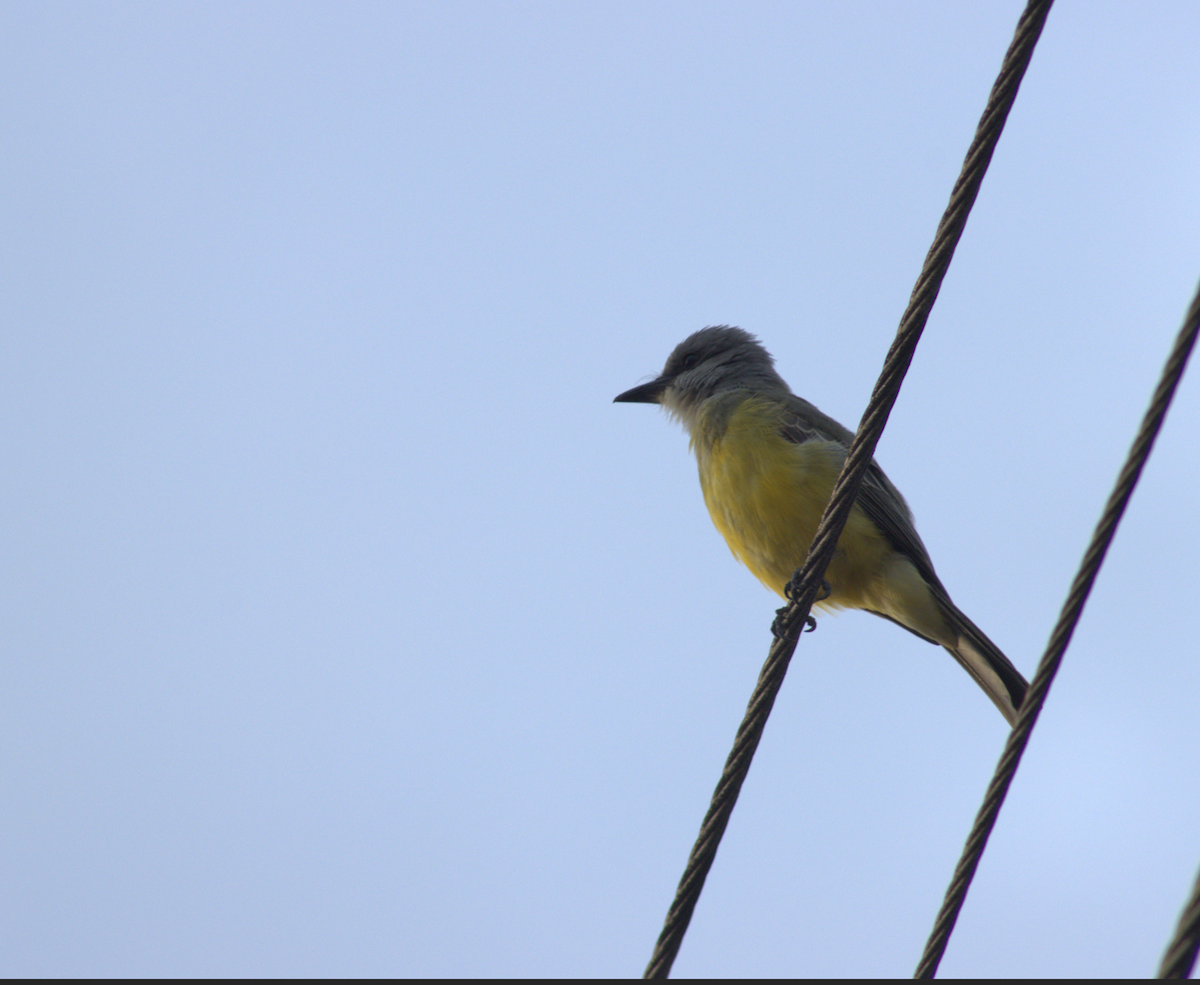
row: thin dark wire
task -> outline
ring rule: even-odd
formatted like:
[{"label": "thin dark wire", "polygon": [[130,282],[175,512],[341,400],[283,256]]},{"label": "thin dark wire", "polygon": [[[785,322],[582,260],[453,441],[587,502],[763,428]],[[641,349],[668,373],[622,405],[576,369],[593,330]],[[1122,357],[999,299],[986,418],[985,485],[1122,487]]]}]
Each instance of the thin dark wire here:
[{"label": "thin dark wire", "polygon": [[1031,0],[1021,18],[982,117],[882,371],[804,565],[796,579],[792,602],[778,625],[783,634],[772,645],[702,825],[644,978],[668,977],[796,645],[797,636],[820,589],[823,574],[853,504],[963,230],[1052,0]]},{"label": "thin dark wire", "polygon": [[[1187,313],[1139,431],[1098,524],[1021,708],[962,854],[914,978],[934,978],[975,871],[1042,706],[1117,527],[1149,455],[1200,329],[1200,288]],[[1194,939],[1191,945],[1194,959],[1196,943]],[[1193,937],[1200,929],[1192,927]]]},{"label": "thin dark wire", "polygon": [[1200,874],[1192,889],[1191,897],[1181,916],[1173,939],[1168,947],[1157,977],[1165,979],[1186,979],[1190,977],[1200,948]]}]

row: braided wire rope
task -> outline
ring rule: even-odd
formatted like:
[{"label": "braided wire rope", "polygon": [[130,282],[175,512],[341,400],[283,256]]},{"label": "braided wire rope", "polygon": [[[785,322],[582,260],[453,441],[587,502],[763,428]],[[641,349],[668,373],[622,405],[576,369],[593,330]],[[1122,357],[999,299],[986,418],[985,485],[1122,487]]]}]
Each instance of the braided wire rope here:
[{"label": "braided wire rope", "polygon": [[1191,975],[1200,945],[1200,875],[1198,875],[1192,891],[1192,895],[1179,920],[1174,937],[1168,947],[1159,970],[1158,977],[1164,979],[1187,979]]},{"label": "braided wire rope", "polygon": [[805,562],[787,589],[791,603],[776,624],[779,634],[772,644],[684,871],[644,977],[650,979],[668,977],[784,677],[801,629],[822,586],[822,577],[852,507],[965,225],[1053,0],[1030,0],[1020,19],[921,272]]},{"label": "braided wire rope", "polygon": [[[1113,537],[1156,438],[1200,329],[1200,288],[1190,306],[1137,435],[1096,528],[1021,708],[960,858],[914,978],[934,978],[979,861],[1048,692]],[[1167,958],[1179,951],[1179,958],[1171,967],[1181,967],[1185,958],[1190,971],[1200,937],[1200,882],[1182,921]]]}]

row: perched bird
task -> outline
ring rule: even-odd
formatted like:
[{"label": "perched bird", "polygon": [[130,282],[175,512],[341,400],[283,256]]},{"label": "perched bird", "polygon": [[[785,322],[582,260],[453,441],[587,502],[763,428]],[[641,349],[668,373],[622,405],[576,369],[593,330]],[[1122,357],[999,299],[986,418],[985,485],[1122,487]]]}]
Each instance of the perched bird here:
[{"label": "perched bird", "polygon": [[[711,518],[735,555],[769,588],[783,596],[786,584],[804,561],[854,434],[794,393],[775,370],[773,358],[752,334],[735,327],[714,325],[694,333],[676,347],[658,378],[619,394],[614,402],[658,403],[685,426],[698,461],[700,482]],[[947,649],[994,702],[1011,725],[1026,694],[1028,683],[992,641],[954,605],[937,575],[902,496],[873,460],[825,575],[831,593],[818,604],[833,608],[858,608],[889,619],[918,636]]]}]

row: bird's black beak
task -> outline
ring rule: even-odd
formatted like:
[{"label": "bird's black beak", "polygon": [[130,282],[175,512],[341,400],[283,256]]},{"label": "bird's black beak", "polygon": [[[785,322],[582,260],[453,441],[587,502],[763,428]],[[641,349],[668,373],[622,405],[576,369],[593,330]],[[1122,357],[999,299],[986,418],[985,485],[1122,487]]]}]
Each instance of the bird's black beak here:
[{"label": "bird's black beak", "polygon": [[647,383],[637,386],[618,395],[613,402],[625,402],[658,403],[671,381],[665,377],[660,377]]}]

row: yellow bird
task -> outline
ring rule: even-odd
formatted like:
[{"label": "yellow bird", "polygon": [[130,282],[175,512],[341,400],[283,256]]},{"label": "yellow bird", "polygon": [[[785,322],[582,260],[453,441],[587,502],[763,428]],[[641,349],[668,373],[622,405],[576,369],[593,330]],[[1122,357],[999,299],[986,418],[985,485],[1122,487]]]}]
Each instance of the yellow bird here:
[{"label": "yellow bird", "polygon": [[[673,350],[660,377],[618,395],[614,402],[659,403],[687,429],[698,462],[701,487],[712,520],[732,551],[767,587],[783,596],[785,587],[806,556],[854,434],[793,393],[774,368],[774,360],[753,335],[733,326],[714,326],[693,333]],[[825,575],[831,593],[819,605],[831,608],[859,608],[888,619],[927,641],[944,646],[976,681],[1012,725],[1028,687],[1026,680],[990,639],[955,606],[937,576],[902,495],[873,460]]]}]

